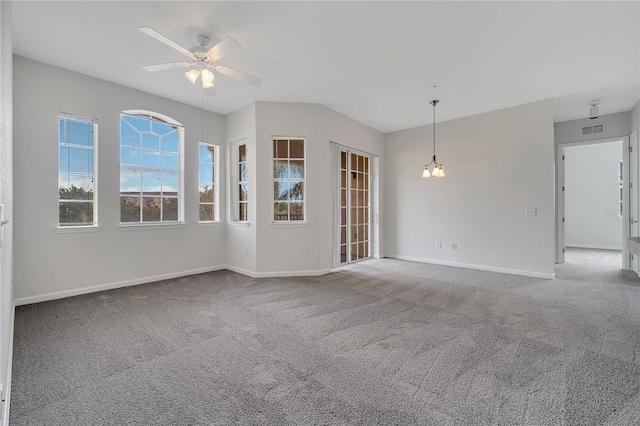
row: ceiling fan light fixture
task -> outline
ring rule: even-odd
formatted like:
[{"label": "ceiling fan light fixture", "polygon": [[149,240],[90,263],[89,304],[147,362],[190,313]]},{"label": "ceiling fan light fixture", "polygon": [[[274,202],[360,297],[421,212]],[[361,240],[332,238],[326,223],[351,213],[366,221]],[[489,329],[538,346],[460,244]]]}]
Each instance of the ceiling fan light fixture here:
[{"label": "ceiling fan light fixture", "polygon": [[208,70],[204,68],[201,72],[202,82],[202,87],[205,88],[209,88],[213,87],[214,83],[213,84],[214,78],[214,74]]},{"label": "ceiling fan light fixture", "polygon": [[425,166],[422,176],[423,178],[427,178],[431,177],[431,175],[428,168]]},{"label": "ceiling fan light fixture", "polygon": [[200,75],[200,71],[197,69],[192,69],[192,70],[185,72],[185,75],[188,80],[192,83],[195,84],[197,80]]}]

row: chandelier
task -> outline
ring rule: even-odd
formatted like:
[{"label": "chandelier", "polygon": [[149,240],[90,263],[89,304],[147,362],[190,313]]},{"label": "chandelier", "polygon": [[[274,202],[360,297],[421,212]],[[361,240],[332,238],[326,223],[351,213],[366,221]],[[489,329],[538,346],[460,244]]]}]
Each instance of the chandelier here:
[{"label": "chandelier", "polygon": [[[438,163],[436,159],[436,118],[435,114],[436,106],[439,102],[439,100],[433,100],[429,102],[433,107],[433,151],[432,160],[427,164],[425,166],[422,176],[423,178],[436,177],[445,177],[445,174],[442,163]],[[429,171],[429,166],[433,165],[432,169],[433,170]]]}]

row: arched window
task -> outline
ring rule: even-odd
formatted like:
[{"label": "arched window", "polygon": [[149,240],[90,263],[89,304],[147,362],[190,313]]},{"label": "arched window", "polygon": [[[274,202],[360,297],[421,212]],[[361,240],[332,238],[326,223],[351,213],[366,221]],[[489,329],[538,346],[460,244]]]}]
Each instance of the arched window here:
[{"label": "arched window", "polygon": [[121,112],[120,122],[120,222],[124,224],[147,223],[174,223],[183,221],[183,157],[184,131],[181,124],[169,117],[153,112],[136,110]]}]

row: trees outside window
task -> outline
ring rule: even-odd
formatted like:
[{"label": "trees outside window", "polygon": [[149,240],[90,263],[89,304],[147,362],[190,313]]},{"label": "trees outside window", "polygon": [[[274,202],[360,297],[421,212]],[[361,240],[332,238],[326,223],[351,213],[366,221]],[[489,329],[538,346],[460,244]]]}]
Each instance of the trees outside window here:
[{"label": "trees outside window", "polygon": [[273,145],[273,222],[292,222],[305,220],[305,140],[300,138],[273,138]]},{"label": "trees outside window", "polygon": [[97,226],[97,175],[96,171],[97,157],[97,120],[62,113],[59,117],[59,134],[58,203],[58,223],[60,227],[79,226]]},{"label": "trees outside window", "polygon": [[218,204],[217,172],[218,156],[218,146],[203,142],[199,142],[199,222],[210,222],[217,221],[219,213]]}]

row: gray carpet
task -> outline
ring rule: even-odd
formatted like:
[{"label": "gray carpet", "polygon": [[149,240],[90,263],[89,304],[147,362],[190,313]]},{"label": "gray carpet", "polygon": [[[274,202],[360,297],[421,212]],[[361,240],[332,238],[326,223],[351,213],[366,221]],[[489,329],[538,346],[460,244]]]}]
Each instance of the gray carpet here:
[{"label": "gray carpet", "polygon": [[319,278],[253,279],[227,271],[217,272],[19,307],[16,313],[10,425],[583,425],[640,425],[640,286],[638,277],[595,257],[583,268],[567,253],[568,263],[557,268],[559,279],[548,280],[385,259],[364,261]]}]

